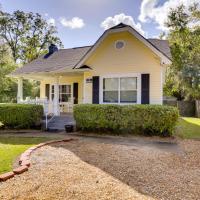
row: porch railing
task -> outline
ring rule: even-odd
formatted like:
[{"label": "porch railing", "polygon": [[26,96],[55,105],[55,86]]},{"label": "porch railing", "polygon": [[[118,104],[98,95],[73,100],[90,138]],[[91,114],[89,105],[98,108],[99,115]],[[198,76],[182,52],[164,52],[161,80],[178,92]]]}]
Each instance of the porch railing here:
[{"label": "porch railing", "polygon": [[[47,98],[37,98],[37,97],[34,99],[32,99],[28,97],[27,96],[25,100],[22,100],[18,101],[18,103],[23,104],[29,104],[42,105],[43,107],[44,114],[45,118],[45,127],[47,131],[48,128],[48,123],[52,120],[54,116],[53,109],[53,103],[47,100]],[[48,118],[49,114],[52,117]]]}]

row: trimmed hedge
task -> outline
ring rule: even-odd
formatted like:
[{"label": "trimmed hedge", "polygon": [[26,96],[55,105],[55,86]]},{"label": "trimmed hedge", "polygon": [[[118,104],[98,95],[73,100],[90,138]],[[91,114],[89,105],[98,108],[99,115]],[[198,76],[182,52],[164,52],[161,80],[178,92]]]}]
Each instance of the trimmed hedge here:
[{"label": "trimmed hedge", "polygon": [[78,129],[84,131],[106,131],[119,134],[120,133],[126,133],[133,134],[131,133],[139,134],[154,135],[167,136],[171,135],[175,127],[178,120],[179,114],[177,108],[169,106],[155,105],[115,105],[85,104],[80,105],[76,105],[74,108],[74,115]]},{"label": "trimmed hedge", "polygon": [[3,124],[5,128],[11,128],[18,129],[35,128],[40,126],[41,125],[41,121],[43,114],[43,107],[40,105],[19,104],[0,104],[0,120]]}]

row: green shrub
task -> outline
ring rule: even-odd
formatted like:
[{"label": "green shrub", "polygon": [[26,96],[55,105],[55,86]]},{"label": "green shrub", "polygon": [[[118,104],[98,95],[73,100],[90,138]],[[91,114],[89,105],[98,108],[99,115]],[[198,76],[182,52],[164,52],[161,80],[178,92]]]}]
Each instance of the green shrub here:
[{"label": "green shrub", "polygon": [[177,108],[169,106],[155,105],[123,105],[125,106],[117,105],[83,104],[81,105],[76,105],[74,108],[74,115],[78,129],[85,131],[107,131],[115,133],[130,133],[156,135],[166,136],[171,135],[175,127],[178,120],[179,114]]},{"label": "green shrub", "polygon": [[38,127],[41,123],[41,119],[43,115],[43,107],[39,105],[18,104],[17,104],[0,104],[0,120],[6,129],[7,128],[19,128],[23,129],[28,128],[33,128]]}]

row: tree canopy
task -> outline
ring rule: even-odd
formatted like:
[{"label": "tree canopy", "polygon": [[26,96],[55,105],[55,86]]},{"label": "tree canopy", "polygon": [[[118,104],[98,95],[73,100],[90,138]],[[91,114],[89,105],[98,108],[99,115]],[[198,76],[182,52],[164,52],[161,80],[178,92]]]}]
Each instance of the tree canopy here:
[{"label": "tree canopy", "polygon": [[[57,45],[61,47],[62,45],[61,41],[56,35],[56,27],[49,24],[47,22],[41,15],[37,13],[35,14],[31,12],[27,13],[18,10],[12,13],[7,13],[0,10],[0,84],[0,102],[11,102],[16,101],[17,91],[17,85],[16,80],[6,76],[18,67],[35,59],[41,55],[47,52],[48,46],[52,43]],[[24,80],[24,97],[29,96],[34,97],[39,95],[39,86],[37,82],[33,81]]]},{"label": "tree canopy", "polygon": [[187,10],[184,5],[182,5],[175,9],[172,9],[168,16],[168,20],[165,25],[169,28],[169,33],[167,37],[169,41],[171,49],[172,59],[172,64],[167,72],[167,76],[165,88],[165,94],[170,95],[177,97],[178,100],[189,99],[189,100],[196,99],[200,99],[200,12],[198,4],[193,4]]},{"label": "tree canopy", "polygon": [[35,14],[31,12],[27,13],[17,10],[11,14],[1,11],[0,14],[0,37],[4,39],[4,40],[11,49],[14,60],[19,62],[26,63],[31,61],[36,58],[47,50],[48,46],[52,43],[59,45],[57,46],[62,46],[60,39],[55,35],[57,32],[56,27],[52,25],[47,23],[46,19],[43,19],[41,15],[37,13]]}]

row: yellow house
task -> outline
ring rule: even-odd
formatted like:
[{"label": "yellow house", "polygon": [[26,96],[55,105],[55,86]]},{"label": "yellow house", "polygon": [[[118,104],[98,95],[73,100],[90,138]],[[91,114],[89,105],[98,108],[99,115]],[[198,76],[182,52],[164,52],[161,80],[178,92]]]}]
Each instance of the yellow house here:
[{"label": "yellow house", "polygon": [[[130,26],[121,23],[105,31],[93,46],[80,47],[76,48],[58,50],[54,44],[49,47],[49,53],[16,70],[11,76],[18,78],[18,102],[26,102],[45,103],[49,105],[45,109],[46,113],[53,113],[58,116],[62,112],[68,112],[72,110],[74,104],[88,103],[101,104],[162,104],[163,100],[163,86],[166,66],[171,63],[169,46],[167,41],[155,39],[146,39]],[[23,101],[23,79],[31,79],[40,81],[40,97],[35,100],[31,100],[27,98]]]}]

